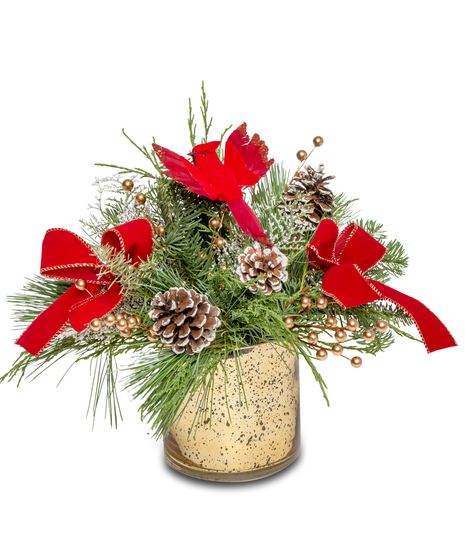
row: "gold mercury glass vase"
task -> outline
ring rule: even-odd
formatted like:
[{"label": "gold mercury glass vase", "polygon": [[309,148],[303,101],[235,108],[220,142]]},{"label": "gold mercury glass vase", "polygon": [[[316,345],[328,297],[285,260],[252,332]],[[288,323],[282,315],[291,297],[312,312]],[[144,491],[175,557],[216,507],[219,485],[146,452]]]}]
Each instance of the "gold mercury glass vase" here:
[{"label": "gold mercury glass vase", "polygon": [[[171,429],[164,441],[165,458],[170,467],[186,475],[206,480],[224,482],[242,482],[263,478],[282,470],[296,460],[300,451],[300,399],[298,359],[282,346],[266,343],[243,349],[240,355],[240,372],[247,400],[245,405],[243,392],[237,380],[236,360],[232,355],[227,358],[224,371],[221,364],[215,374],[213,393],[209,398],[210,406],[195,430],[197,405],[197,396],[189,401],[179,421]],[[225,394],[225,376],[229,379],[227,383],[227,401]]]}]

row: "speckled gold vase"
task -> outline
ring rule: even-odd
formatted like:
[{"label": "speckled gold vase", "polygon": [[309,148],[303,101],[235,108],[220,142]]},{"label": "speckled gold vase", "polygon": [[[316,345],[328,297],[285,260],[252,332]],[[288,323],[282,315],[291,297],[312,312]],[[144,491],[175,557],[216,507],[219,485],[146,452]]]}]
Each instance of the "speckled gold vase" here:
[{"label": "speckled gold vase", "polygon": [[232,355],[226,360],[227,389],[230,418],[226,406],[224,369],[220,366],[215,375],[212,403],[211,424],[208,418],[199,425],[194,437],[194,432],[190,433],[197,408],[195,397],[187,406],[179,422],[171,430],[164,442],[165,459],[173,469],[190,476],[206,480],[225,482],[239,482],[260,479],[280,471],[297,459],[300,449],[299,374],[298,359],[285,349],[276,345],[267,343],[244,349],[240,357],[242,378],[247,398],[247,407],[237,381],[236,361]]}]

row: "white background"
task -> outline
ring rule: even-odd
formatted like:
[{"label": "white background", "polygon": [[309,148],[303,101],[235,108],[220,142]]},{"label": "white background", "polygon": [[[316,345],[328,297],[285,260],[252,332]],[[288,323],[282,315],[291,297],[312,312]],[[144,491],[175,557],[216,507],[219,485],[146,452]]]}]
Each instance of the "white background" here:
[{"label": "white background", "polygon": [[2,374],[19,354],[4,298],[20,289],[24,277],[38,273],[42,238],[47,227],[62,227],[77,231],[95,192],[90,183],[107,172],[92,165],[97,161],[140,166],[145,162],[120,133],[122,127],[140,143],[149,144],[154,134],[158,142],[182,154],[188,151],[187,97],[198,107],[201,81],[205,80],[214,121],[212,140],[228,125],[246,122],[267,141],[272,156],[294,170],[296,150],[308,148],[317,133],[326,141],[312,158],[337,176],[333,188],[359,198],[362,216],[382,221],[392,237],[402,240],[411,258],[407,276],[391,285],[423,301],[447,324],[460,346],[428,355],[420,344],[401,340],[384,355],[367,358],[359,371],[332,357],[319,367],[329,387],[331,406],[328,410],[308,369],[302,368],[302,455],[290,469],[266,480],[238,485],[218,485],[189,479],[170,471],[164,464],[162,444],[151,441],[127,392],[120,396],[125,420],[115,432],[101,419],[92,433],[91,420],[85,418],[90,379],[87,365],[76,366],[56,390],[66,365],[55,367],[33,383],[0,385],[0,554],[6,558],[178,556],[222,556],[413,557],[464,557],[464,444],[465,408],[463,271],[464,137],[463,29],[460,1],[392,1],[384,4],[366,1],[272,2],[56,2],[44,0],[3,3],[1,40],[2,334]]}]

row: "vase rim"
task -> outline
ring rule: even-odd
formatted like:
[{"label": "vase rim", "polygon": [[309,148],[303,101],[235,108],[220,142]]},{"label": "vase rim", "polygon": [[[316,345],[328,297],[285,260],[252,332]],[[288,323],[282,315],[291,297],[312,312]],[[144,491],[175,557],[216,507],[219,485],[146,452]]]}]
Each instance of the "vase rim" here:
[{"label": "vase rim", "polygon": [[[236,350],[240,351],[241,355],[243,355],[262,345],[271,345],[275,344],[279,346],[281,346],[277,343],[274,343],[270,341],[266,341],[249,346],[241,347]],[[227,357],[227,359],[234,358],[234,354],[233,353],[229,353]]]}]

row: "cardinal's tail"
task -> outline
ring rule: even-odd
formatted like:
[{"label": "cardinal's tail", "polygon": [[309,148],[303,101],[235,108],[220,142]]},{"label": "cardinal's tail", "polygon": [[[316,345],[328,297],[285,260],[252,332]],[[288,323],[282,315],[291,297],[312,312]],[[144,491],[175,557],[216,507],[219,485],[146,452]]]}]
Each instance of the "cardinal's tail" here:
[{"label": "cardinal's tail", "polygon": [[247,203],[242,199],[233,200],[227,201],[228,206],[234,218],[241,229],[245,234],[272,248],[273,244],[268,239],[256,215]]}]

